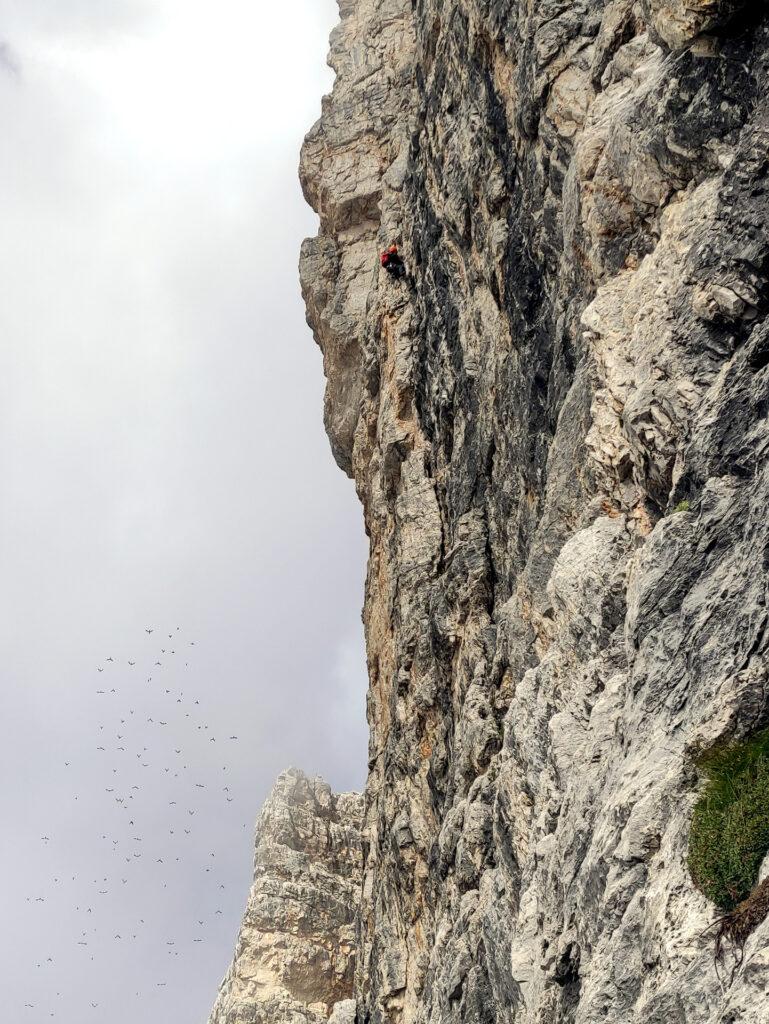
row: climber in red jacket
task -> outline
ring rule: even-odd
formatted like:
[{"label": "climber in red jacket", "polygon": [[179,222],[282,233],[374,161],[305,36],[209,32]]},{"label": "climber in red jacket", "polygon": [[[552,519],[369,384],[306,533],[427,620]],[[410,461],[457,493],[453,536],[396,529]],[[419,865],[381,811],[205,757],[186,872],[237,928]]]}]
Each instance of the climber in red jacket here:
[{"label": "climber in red jacket", "polygon": [[393,276],[399,278],[405,275],[406,271],[405,266],[398,252],[397,244],[393,243],[390,247],[386,249],[381,253],[380,260],[381,266]]}]

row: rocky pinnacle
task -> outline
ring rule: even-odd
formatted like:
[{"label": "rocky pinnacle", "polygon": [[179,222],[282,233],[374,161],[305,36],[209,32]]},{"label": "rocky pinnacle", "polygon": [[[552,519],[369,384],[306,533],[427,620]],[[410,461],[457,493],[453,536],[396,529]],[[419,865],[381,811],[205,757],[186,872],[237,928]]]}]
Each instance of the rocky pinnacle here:
[{"label": "rocky pinnacle", "polygon": [[326,1024],[330,1017],[334,1024],[350,1024],[355,942],[355,924],[360,884],[362,799],[356,794],[335,795],[322,779],[311,779],[293,768],[280,776],[261,813],[257,826],[253,884],[231,967],[223,981],[209,1024]]}]

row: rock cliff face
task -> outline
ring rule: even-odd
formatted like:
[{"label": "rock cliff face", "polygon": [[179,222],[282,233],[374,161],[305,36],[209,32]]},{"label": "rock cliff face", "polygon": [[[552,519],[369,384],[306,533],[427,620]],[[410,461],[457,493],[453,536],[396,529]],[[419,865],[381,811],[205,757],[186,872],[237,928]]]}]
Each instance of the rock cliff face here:
[{"label": "rock cliff face", "polygon": [[257,827],[254,881],[232,964],[221,987],[209,1024],[327,1024],[352,1024],[355,1007],[351,1002],[355,943],[355,914],[360,892],[362,798],[356,794],[334,795],[322,779],[310,779],[294,769],[281,775],[262,811]]},{"label": "rock cliff face", "polygon": [[[743,736],[769,719],[767,572],[769,565],[769,343],[768,306],[769,26],[765,4],[711,0],[340,0],[341,23],[331,40],[337,83],[303,149],[301,176],[306,195],[320,215],[321,233],[302,247],[301,283],[327,378],[325,420],[336,460],[355,479],[371,544],[364,616],[368,642],[370,746],[356,994],[359,1024],[566,1024],[758,1024],[767,1020],[769,922],[753,932],[740,969],[714,971],[712,934],[702,934],[717,915],[686,872],[687,837],[697,786],[690,752],[728,736]],[[394,239],[410,274],[398,282],[378,268],[378,250]]]}]

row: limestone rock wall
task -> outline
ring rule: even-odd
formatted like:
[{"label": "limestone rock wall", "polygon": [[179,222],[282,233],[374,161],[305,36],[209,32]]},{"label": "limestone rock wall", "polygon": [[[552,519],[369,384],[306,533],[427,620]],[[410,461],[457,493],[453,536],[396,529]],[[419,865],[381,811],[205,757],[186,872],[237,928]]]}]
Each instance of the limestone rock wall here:
[{"label": "limestone rock wall", "polygon": [[[767,574],[769,543],[769,373],[767,179],[769,164],[769,26],[765,4],[704,0],[343,0],[330,54],[338,81],[304,147],[300,178],[322,228],[301,250],[302,287],[327,377],[325,421],[337,462],[355,481],[371,543],[364,615],[368,649],[370,742],[356,992],[359,1024],[758,1024],[768,1019],[769,923],[754,932],[735,978],[713,971],[712,908],[691,883],[684,859],[697,782],[689,757],[695,746],[748,732],[769,720]],[[407,281],[393,282],[378,266],[378,250],[396,239],[410,270]]]},{"label": "limestone rock wall", "polygon": [[257,826],[254,879],[231,967],[223,981],[209,1024],[327,1024],[348,1024],[355,1018],[352,997],[355,954],[355,918],[360,891],[362,798],[356,794],[335,795],[321,778],[310,779],[295,769],[282,773],[263,809]]}]

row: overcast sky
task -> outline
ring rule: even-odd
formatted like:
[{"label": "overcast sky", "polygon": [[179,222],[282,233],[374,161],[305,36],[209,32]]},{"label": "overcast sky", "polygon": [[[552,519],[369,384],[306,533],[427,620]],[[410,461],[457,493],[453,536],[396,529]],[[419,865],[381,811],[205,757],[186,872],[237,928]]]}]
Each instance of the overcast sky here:
[{"label": "overcast sky", "polygon": [[250,880],[253,820],[278,771],[291,764],[322,774],[338,789],[361,786],[365,767],[365,665],[360,617],[365,550],[360,514],[352,486],[333,463],[322,425],[322,360],[304,320],[296,270],[301,239],[317,229],[297,184],[298,148],[332,82],[324,57],[337,12],[333,1],[177,0],[0,0],[0,650],[0,842],[2,1018],[12,1021],[115,1024],[203,1024],[230,958]]}]

